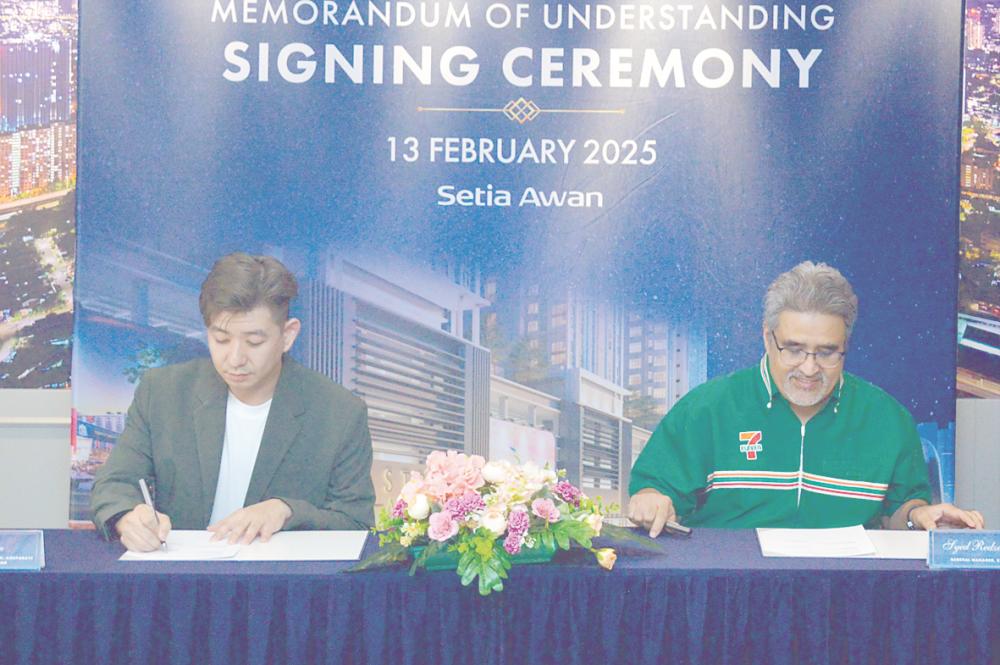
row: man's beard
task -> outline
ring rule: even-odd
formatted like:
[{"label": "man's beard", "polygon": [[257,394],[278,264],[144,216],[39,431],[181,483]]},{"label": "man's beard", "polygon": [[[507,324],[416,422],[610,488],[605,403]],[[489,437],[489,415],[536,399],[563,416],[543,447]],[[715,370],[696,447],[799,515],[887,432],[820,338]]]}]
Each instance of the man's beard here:
[{"label": "man's beard", "polygon": [[795,405],[803,407],[808,407],[816,405],[826,398],[828,394],[829,379],[824,372],[820,372],[812,378],[818,379],[819,383],[813,390],[805,390],[800,388],[793,383],[793,378],[806,378],[805,374],[798,370],[790,370],[786,376],[784,381],[783,390],[786,398]]}]

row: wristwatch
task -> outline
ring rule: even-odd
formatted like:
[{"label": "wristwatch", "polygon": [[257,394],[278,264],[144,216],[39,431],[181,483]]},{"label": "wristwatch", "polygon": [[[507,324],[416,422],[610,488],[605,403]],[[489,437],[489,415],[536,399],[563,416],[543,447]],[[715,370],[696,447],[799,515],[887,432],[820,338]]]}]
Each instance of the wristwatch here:
[{"label": "wristwatch", "polygon": [[119,537],[116,527],[119,520],[127,514],[130,510],[126,510],[115,514],[105,522],[105,535],[108,540],[113,540]]},{"label": "wristwatch", "polygon": [[911,516],[913,511],[917,508],[921,507],[921,505],[915,505],[910,508],[907,513],[906,520],[906,528],[909,530],[918,530],[918,526],[913,522]]}]

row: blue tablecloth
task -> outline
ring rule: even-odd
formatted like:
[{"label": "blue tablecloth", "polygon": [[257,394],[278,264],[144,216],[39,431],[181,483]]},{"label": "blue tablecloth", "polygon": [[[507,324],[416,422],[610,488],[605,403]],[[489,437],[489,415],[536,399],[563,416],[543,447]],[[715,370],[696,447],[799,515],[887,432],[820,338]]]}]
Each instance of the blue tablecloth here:
[{"label": "blue tablecloth", "polygon": [[690,539],[660,537],[665,554],[626,549],[612,573],[599,569],[588,552],[558,553],[554,564],[515,567],[504,592],[482,599],[450,572],[422,573],[410,578],[402,569],[346,574],[349,564],[308,562],[259,563],[223,562],[157,563],[118,562],[122,546],[101,541],[93,532],[45,531],[47,567],[42,573],[0,573],[0,664],[68,663],[189,664],[238,663],[433,663],[461,665],[487,663],[708,663],[987,663],[1000,657],[1000,572],[930,571],[920,561],[763,559],[753,531],[700,530]]}]

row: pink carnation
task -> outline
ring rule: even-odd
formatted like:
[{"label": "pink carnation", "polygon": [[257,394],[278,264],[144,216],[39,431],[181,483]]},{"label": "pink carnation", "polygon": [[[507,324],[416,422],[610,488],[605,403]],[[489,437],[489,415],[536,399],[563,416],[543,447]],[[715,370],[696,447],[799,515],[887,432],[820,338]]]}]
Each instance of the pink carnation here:
[{"label": "pink carnation", "polygon": [[581,491],[566,480],[560,480],[555,486],[554,491],[562,500],[575,506],[578,506],[582,495]]},{"label": "pink carnation", "polygon": [[402,499],[398,499],[393,508],[391,513],[393,518],[400,518],[404,517],[407,506],[407,503]]},{"label": "pink carnation", "polygon": [[504,549],[511,555],[515,555],[519,553],[524,539],[522,535],[510,532],[509,532],[504,542]]},{"label": "pink carnation", "polygon": [[449,499],[445,504],[444,508],[457,520],[463,520],[467,518],[470,513],[481,510],[485,507],[485,503],[481,496],[473,491],[468,491],[462,496]]},{"label": "pink carnation", "polygon": [[427,536],[436,541],[443,542],[449,539],[458,533],[459,527],[458,522],[452,518],[451,514],[447,511],[441,511],[430,515]]},{"label": "pink carnation", "polygon": [[519,537],[525,533],[530,528],[530,518],[526,510],[520,509],[516,509],[511,511],[508,517],[508,535],[512,534]]},{"label": "pink carnation", "polygon": [[426,472],[422,480],[422,488],[424,493],[437,502],[443,504],[449,499],[462,496],[477,489],[485,484],[482,474],[482,469],[485,464],[485,459],[477,455],[467,455],[453,451],[435,451],[428,456],[426,463]]},{"label": "pink carnation", "polygon": [[560,512],[555,506],[552,500],[539,498],[533,501],[531,505],[532,513],[541,518],[549,522],[557,522],[560,517]]}]

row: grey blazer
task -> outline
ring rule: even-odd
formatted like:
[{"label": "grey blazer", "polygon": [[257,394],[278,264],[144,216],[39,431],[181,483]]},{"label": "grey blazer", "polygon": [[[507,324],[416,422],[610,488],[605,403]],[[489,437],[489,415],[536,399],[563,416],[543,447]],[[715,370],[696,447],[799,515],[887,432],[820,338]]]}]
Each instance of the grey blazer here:
[{"label": "grey blazer", "polygon": [[[170,517],[175,529],[205,529],[211,516],[222,456],[228,389],[208,359],[201,359],[148,371],[142,378],[128,412],[125,428],[106,463],[97,471],[91,499],[95,525],[107,539],[118,536],[108,531],[108,519],[143,502],[137,481],[143,477],[155,484],[156,508]],[[280,498],[292,508],[292,515],[284,529],[366,529],[373,523],[374,490],[371,479],[372,447],[364,402],[342,387],[285,356],[245,501],[246,506],[271,498]]]}]

